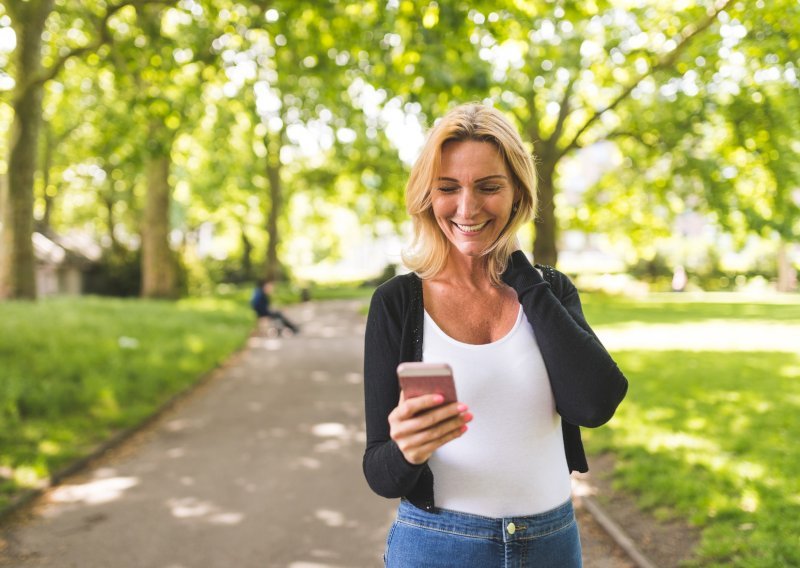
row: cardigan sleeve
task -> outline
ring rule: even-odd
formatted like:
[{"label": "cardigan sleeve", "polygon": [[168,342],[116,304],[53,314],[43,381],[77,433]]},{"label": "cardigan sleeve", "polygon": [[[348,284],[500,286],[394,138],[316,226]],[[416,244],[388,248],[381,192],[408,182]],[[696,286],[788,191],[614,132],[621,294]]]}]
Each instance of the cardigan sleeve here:
[{"label": "cardigan sleeve", "polygon": [[558,412],[565,421],[580,426],[597,427],[610,420],[627,391],[628,382],[616,364],[585,321],[577,291],[567,277],[558,273],[562,281],[561,300],[555,295],[550,286],[530,263],[522,251],[516,251],[510,258],[508,267],[503,275],[503,281],[515,290],[525,313],[533,327],[537,342],[545,360]]},{"label": "cardigan sleeve", "polygon": [[397,406],[399,399],[399,388],[396,375],[396,367],[401,361],[402,323],[403,319],[399,286],[393,286],[390,280],[389,286],[385,285],[377,289],[372,298],[367,321],[365,336],[364,375],[365,409],[367,442],[363,462],[363,469],[368,484],[375,493],[388,498],[395,498],[407,495],[416,485],[425,465],[415,465],[408,462],[397,445],[390,437],[388,415]]}]

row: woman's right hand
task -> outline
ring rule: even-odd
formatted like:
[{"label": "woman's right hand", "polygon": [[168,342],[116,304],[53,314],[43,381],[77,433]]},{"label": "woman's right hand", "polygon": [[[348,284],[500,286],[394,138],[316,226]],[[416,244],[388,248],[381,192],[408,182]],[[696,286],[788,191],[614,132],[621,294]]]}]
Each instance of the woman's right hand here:
[{"label": "woman's right hand", "polygon": [[473,418],[465,404],[456,402],[444,405],[442,395],[432,394],[416,397],[406,400],[401,390],[399,405],[389,414],[390,438],[394,440],[409,463],[417,465],[426,462],[436,449],[462,435],[467,429],[466,424]]}]

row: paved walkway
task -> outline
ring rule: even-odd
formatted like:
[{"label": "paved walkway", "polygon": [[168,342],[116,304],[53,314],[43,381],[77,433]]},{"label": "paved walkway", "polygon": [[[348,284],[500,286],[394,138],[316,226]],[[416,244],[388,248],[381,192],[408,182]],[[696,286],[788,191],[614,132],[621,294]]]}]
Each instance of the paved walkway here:
[{"label": "paved walkway", "polygon": [[[357,313],[361,302],[341,301],[295,306],[287,312],[304,327],[301,336],[287,338],[252,338],[247,347],[207,382],[152,425],[80,475],[68,480],[0,529],[0,565],[27,568],[271,568],[380,567],[385,536],[393,516],[395,503],[373,495],[364,482],[360,463],[364,444],[361,365],[364,318]],[[629,566],[601,531],[586,518],[582,526],[587,568],[613,568]]]}]

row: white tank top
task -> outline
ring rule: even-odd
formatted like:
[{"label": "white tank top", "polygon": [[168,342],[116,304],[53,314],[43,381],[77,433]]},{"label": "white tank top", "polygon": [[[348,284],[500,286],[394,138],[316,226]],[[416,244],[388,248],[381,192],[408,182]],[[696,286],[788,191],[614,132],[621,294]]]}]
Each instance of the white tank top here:
[{"label": "white tank top", "polygon": [[548,511],[569,500],[571,488],[562,435],[560,416],[557,414],[547,372],[531,326],[520,307],[516,323],[506,336],[492,343],[480,345],[462,343],[446,335],[425,311],[424,320],[423,361],[447,363],[452,366],[459,401],[467,404],[474,418],[463,436],[437,449],[428,461],[434,476],[434,494],[437,507],[490,517],[525,516]]}]

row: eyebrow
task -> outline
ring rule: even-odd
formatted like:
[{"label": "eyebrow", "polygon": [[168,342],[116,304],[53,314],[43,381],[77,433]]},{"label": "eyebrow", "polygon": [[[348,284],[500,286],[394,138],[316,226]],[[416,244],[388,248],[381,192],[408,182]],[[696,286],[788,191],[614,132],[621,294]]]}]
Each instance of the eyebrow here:
[{"label": "eyebrow", "polygon": [[[494,174],[480,178],[474,181],[477,183],[485,181],[496,178],[508,179],[507,176],[499,174]],[[454,182],[459,183],[458,179],[447,177],[438,177],[436,181],[450,181]]]}]

